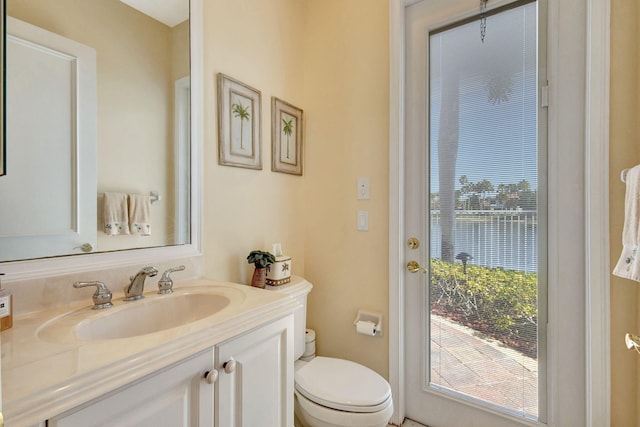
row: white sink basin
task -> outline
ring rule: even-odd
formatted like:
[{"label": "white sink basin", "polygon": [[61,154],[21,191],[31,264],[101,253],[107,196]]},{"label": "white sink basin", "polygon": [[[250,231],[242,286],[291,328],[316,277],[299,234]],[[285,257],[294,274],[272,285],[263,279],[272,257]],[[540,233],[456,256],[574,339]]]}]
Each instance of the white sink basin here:
[{"label": "white sink basin", "polygon": [[120,339],[146,335],[193,323],[221,312],[233,301],[244,299],[244,295],[236,289],[222,287],[219,289],[213,288],[194,288],[165,295],[149,294],[142,300],[130,301],[115,300],[112,308],[97,310],[86,307],[61,314],[47,321],[38,328],[37,335],[42,340],[54,342],[69,342]]}]

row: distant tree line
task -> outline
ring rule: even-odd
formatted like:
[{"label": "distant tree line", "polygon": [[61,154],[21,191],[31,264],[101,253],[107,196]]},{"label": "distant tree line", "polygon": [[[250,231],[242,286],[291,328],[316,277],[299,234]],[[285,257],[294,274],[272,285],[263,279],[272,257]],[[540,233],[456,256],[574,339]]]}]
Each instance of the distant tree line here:
[{"label": "distant tree line", "polygon": [[[516,183],[507,184],[501,183],[496,186],[488,180],[484,179],[476,183],[469,181],[467,175],[462,175],[458,181],[461,185],[460,189],[455,189],[455,210],[488,210],[495,209],[499,210],[510,209],[535,210],[537,206],[537,191],[531,189],[530,183],[524,179]],[[431,198],[431,209],[440,209],[440,201],[439,194],[434,193]]]}]

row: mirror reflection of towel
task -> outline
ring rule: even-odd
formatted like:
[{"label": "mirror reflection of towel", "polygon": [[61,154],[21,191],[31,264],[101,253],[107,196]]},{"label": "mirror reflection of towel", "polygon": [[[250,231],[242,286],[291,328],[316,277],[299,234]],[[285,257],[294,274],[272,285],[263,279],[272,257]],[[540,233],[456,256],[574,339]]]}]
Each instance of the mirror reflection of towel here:
[{"label": "mirror reflection of towel", "polygon": [[640,254],[638,251],[640,244],[640,164],[629,170],[626,177],[625,214],[622,238],[623,248],[622,253],[613,271],[614,275],[640,282]]},{"label": "mirror reflection of towel", "polygon": [[145,236],[151,235],[150,204],[151,197],[149,195],[129,194],[129,220],[131,232],[133,234],[137,234]]},{"label": "mirror reflection of towel", "polygon": [[104,228],[105,234],[113,236],[124,234],[130,234],[129,221],[129,213],[127,199],[127,195],[123,193],[113,193],[105,192],[103,202]]}]

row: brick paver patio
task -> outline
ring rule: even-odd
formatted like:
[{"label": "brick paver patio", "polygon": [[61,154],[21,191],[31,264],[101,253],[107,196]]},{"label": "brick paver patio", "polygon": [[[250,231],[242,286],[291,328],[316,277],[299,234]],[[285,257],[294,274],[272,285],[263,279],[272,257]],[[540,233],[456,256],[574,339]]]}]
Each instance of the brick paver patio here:
[{"label": "brick paver patio", "polygon": [[494,340],[484,338],[478,332],[441,317],[432,316],[431,331],[432,383],[465,394],[476,397],[533,417],[537,417],[537,394],[538,368],[537,361],[509,348]]}]

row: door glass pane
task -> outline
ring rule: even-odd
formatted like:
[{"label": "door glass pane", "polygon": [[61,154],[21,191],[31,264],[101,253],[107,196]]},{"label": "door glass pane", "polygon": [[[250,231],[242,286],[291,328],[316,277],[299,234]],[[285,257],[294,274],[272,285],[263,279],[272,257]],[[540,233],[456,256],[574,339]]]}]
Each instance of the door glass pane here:
[{"label": "door glass pane", "polygon": [[430,387],[528,418],[538,418],[538,343],[537,339],[538,287],[538,198],[537,4],[521,2],[517,7],[504,8],[482,19],[470,20],[430,34],[429,52],[430,66],[430,186],[429,208],[430,258]]}]

